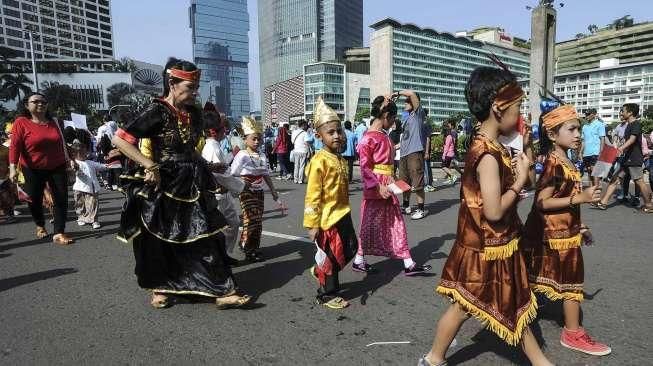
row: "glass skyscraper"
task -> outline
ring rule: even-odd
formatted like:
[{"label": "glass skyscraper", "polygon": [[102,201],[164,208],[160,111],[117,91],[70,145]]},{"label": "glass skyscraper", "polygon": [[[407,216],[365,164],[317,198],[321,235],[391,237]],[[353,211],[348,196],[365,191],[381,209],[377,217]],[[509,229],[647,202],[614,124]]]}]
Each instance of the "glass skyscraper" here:
[{"label": "glass skyscraper", "polygon": [[[304,71],[304,65],[318,62],[343,61],[345,49],[353,47],[361,47],[363,43],[363,0],[266,0],[258,2],[261,81],[261,89],[263,90],[272,85],[302,75]],[[263,106],[267,105],[265,99],[269,97],[263,94]],[[266,111],[264,108],[263,112],[265,120]]]},{"label": "glass skyscraper", "polygon": [[216,104],[220,110],[237,122],[242,115],[249,115],[250,111],[249,96],[248,73],[249,52],[248,43],[249,19],[246,0],[191,0],[190,15],[190,26],[192,30],[193,52],[194,63],[202,70],[200,86],[200,91],[202,102],[209,100]]}]

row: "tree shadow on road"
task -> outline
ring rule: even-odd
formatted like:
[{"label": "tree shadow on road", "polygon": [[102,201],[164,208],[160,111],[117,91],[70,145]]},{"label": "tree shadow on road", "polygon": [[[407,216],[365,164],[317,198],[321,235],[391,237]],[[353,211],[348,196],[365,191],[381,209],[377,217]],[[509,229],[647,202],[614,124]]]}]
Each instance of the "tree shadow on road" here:
[{"label": "tree shadow on road", "polygon": [[292,253],[298,253],[300,257],[295,259],[273,262],[269,260],[251,268],[235,273],[235,277],[237,282],[243,291],[253,296],[254,301],[264,294],[272,290],[281,288],[296,277],[304,275],[311,264],[313,260],[313,246],[306,243],[295,241],[290,241],[270,247],[265,247],[263,251],[265,258],[271,258],[282,257]]},{"label": "tree shadow on road", "polygon": [[[483,353],[490,352],[514,364],[523,365],[529,365],[529,362],[519,347],[510,346],[493,333],[486,329],[482,329],[477,334],[472,337],[473,344],[464,347],[460,349],[447,358],[448,365],[454,365],[461,364],[474,359]],[[475,321],[471,317],[468,322]]]},{"label": "tree shadow on road", "polygon": [[[348,300],[360,297],[360,301],[361,305],[365,305],[368,298],[378,290],[394,280],[399,274],[403,272],[403,264],[401,260],[388,258],[373,265],[375,272],[366,276],[359,281],[348,283],[342,286],[343,290],[340,295]],[[439,250],[447,240],[453,239],[455,235],[451,233],[421,241],[417,246],[411,248],[411,255],[417,263],[422,263],[430,258],[431,252]],[[422,275],[419,277],[432,277],[438,274],[431,272]]]},{"label": "tree shadow on road", "polygon": [[439,200],[435,202],[425,205],[425,207],[428,211],[429,216],[430,215],[434,215],[446,210],[459,203],[460,203],[460,199],[442,199],[444,200]]},{"label": "tree shadow on road", "polygon": [[17,276],[4,279],[0,279],[0,292],[8,290],[12,288],[48,279],[78,272],[78,270],[74,268],[60,268],[62,269],[57,269],[33,273],[26,275]]}]

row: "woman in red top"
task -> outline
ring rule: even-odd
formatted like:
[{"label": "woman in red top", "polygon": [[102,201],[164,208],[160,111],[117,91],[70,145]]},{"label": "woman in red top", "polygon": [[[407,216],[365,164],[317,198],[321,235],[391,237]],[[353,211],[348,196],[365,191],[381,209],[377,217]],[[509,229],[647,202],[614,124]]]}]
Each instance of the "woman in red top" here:
[{"label": "woman in red top", "polygon": [[291,177],[289,156],[290,150],[290,135],[286,124],[282,124],[279,128],[277,137],[275,143],[274,151],[277,155],[280,168],[280,175],[278,179],[288,179]]},{"label": "woman in red top", "polygon": [[55,208],[53,241],[57,244],[66,245],[74,242],[64,233],[67,210],[68,195],[67,178],[68,157],[64,148],[63,137],[60,128],[47,110],[48,101],[43,94],[33,93],[23,100],[19,117],[15,120],[12,132],[9,158],[10,166],[10,180],[15,183],[18,178],[17,167],[18,163],[25,178],[24,189],[31,199],[29,206],[30,212],[37,227],[36,235],[39,239],[47,236],[43,211],[43,192],[47,182],[53,195]]}]

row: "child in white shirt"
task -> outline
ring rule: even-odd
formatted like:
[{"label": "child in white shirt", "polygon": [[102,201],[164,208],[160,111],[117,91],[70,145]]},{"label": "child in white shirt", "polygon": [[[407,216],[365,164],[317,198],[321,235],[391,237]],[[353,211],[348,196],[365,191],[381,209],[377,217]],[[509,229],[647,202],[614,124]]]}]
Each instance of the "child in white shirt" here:
[{"label": "child in white shirt", "polygon": [[75,154],[76,178],[73,188],[75,207],[75,211],[78,216],[77,222],[80,227],[91,223],[93,229],[99,229],[101,225],[98,220],[98,213],[99,203],[98,196],[100,188],[100,184],[98,180],[98,172],[109,170],[106,165],[88,159],[88,145],[79,144]]}]

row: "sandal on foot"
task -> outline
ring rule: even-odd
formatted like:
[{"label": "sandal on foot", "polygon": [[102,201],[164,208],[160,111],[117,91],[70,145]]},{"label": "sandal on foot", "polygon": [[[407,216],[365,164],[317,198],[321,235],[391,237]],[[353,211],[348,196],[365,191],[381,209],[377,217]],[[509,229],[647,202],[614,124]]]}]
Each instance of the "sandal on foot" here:
[{"label": "sandal on foot", "polygon": [[641,209],[642,212],[645,213],[653,213],[653,207],[649,207],[643,206]]},{"label": "sandal on foot", "polygon": [[429,362],[426,355],[424,355],[419,359],[418,364],[417,366],[447,366],[448,364],[446,360],[436,364],[433,364]]},{"label": "sandal on foot", "polygon": [[[153,293],[152,295],[151,306],[156,309],[162,309],[166,308],[170,306],[170,301],[169,297],[159,293]],[[157,298],[159,299],[155,299],[155,296],[159,297]]]},{"label": "sandal on foot", "polygon": [[38,226],[36,229],[36,236],[39,240],[40,239],[47,237],[49,235],[46,229],[43,227]]},{"label": "sandal on foot", "polygon": [[73,243],[74,241],[73,239],[64,234],[57,234],[53,236],[53,243],[57,244],[58,245],[69,245]]},{"label": "sandal on foot", "polygon": [[598,209],[603,210],[607,210],[607,206],[604,204],[600,202],[598,202],[592,205],[592,206]]},{"label": "sandal on foot", "polygon": [[343,309],[349,306],[349,303],[341,297],[335,296],[322,296],[317,298],[317,303],[322,305],[330,309],[338,310]]},{"label": "sandal on foot", "polygon": [[222,297],[216,298],[216,304],[218,309],[222,310],[241,307],[245,305],[251,301],[251,296],[247,295],[239,295],[233,294]]}]

